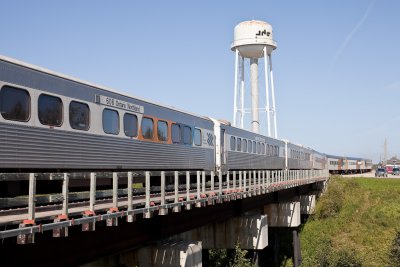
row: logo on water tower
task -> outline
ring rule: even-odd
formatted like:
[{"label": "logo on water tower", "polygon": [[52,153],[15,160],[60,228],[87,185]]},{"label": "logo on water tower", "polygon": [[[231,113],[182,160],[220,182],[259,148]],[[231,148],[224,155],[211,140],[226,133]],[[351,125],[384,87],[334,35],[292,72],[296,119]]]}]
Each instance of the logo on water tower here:
[{"label": "logo on water tower", "polygon": [[256,32],[256,36],[260,36],[267,35],[269,37],[270,36],[270,32],[267,32],[265,28],[263,31],[259,30],[257,34]]}]

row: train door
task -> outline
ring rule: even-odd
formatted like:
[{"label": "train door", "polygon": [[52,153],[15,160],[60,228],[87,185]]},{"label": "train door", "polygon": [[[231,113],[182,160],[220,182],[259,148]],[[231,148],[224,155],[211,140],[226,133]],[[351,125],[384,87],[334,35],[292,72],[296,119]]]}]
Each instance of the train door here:
[{"label": "train door", "polygon": [[221,169],[225,169],[224,168],[226,164],[226,159],[225,142],[225,129],[223,129],[221,128],[220,134],[221,134],[220,138],[221,142],[221,148],[220,146],[221,152],[220,152],[221,154]]},{"label": "train door", "polygon": [[213,121],[214,125],[214,134],[216,138],[215,151],[215,163],[216,171],[217,173],[221,172],[223,173],[225,169],[226,163],[225,142],[225,131],[226,130],[221,127],[221,123],[217,120],[210,118]]}]

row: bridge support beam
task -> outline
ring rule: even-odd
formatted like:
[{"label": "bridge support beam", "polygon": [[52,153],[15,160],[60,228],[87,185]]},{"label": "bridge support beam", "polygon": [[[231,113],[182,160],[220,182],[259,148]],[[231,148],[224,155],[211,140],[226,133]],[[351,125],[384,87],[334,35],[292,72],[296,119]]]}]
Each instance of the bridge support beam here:
[{"label": "bridge support beam", "polygon": [[306,195],[300,195],[299,199],[300,203],[300,213],[303,215],[308,215],[313,214],[315,210],[317,194],[311,194],[313,193]]},{"label": "bridge support beam", "polygon": [[170,241],[158,246],[151,246],[142,248],[134,252],[134,257],[133,266],[147,266],[151,267],[166,266],[178,266],[183,267],[187,266],[202,267],[202,246],[201,242],[195,241]]},{"label": "bridge support beam", "polygon": [[116,255],[111,255],[87,264],[80,266],[83,267],[96,267],[119,266],[135,266],[158,267],[165,267],[169,266],[174,267],[178,266],[181,267],[189,266],[200,267],[202,266],[202,247],[201,242],[195,241],[169,241],[161,244],[153,245],[141,248],[133,251],[129,251]]},{"label": "bridge support beam", "polygon": [[239,217],[235,217],[222,222],[213,223],[178,235],[179,238],[185,240],[201,240],[203,249],[234,249],[237,243],[239,244],[242,249],[261,250],[265,248],[268,244],[268,231],[267,216],[260,214],[246,214]]},{"label": "bridge support beam", "polygon": [[280,203],[272,203],[264,206],[264,214],[268,214],[268,227],[297,227],[301,224],[300,211],[300,202],[282,202]]}]

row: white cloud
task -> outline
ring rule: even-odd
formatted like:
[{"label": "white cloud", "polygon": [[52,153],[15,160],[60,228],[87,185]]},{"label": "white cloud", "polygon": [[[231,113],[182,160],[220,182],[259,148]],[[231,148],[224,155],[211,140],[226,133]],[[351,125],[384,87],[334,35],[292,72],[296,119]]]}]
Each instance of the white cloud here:
[{"label": "white cloud", "polygon": [[369,4],[367,9],[363,16],[353,28],[351,31],[346,37],[342,43],[340,47],[337,51],[335,55],[331,64],[331,69],[335,65],[338,59],[343,52],[346,48],[350,42],[352,38],[363,24],[365,22],[369,15],[372,10],[372,9],[375,4],[376,0],[372,0]]}]

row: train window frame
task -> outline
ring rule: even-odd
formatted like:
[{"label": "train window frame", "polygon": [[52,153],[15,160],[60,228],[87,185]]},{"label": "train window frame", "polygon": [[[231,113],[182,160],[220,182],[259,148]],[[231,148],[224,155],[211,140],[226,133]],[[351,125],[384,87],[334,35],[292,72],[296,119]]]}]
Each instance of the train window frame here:
[{"label": "train window frame", "polygon": [[242,139],[238,137],[237,140],[236,144],[237,146],[237,151],[240,152],[242,151],[242,147],[241,142],[242,144]]},{"label": "train window frame", "polygon": [[[193,143],[192,128],[190,126],[184,125],[183,128],[183,143],[186,145],[192,145]],[[187,140],[187,137],[189,137],[189,140]],[[188,133],[190,134],[187,134]]]},{"label": "train window frame", "polygon": [[[31,97],[29,91],[24,89],[7,85],[4,85],[0,90],[0,102],[3,98],[2,95],[4,92],[4,90],[11,90],[23,92],[27,94],[28,98],[27,97],[28,102],[27,111],[27,115],[25,120],[8,117],[4,115],[6,113],[4,112],[3,111],[2,102],[1,101],[0,103],[0,112],[2,116],[5,120],[15,121],[22,122],[27,122],[30,120],[31,116]],[[8,102],[8,103],[10,102],[6,101],[4,102]]]},{"label": "train window frame", "polygon": [[[171,135],[172,143],[177,144],[181,143],[182,139],[181,127],[180,125],[176,123],[172,123],[171,128]],[[177,136],[176,137],[176,132],[179,135]],[[177,131],[175,130],[176,128],[177,130]],[[175,138],[178,137],[178,139]]]},{"label": "train window frame", "polygon": [[252,142],[253,141],[249,140],[248,145],[248,153],[252,153]]},{"label": "train window frame", "polygon": [[230,150],[232,151],[236,151],[236,138],[237,137],[231,136],[230,141]]},{"label": "train window frame", "polygon": [[202,146],[202,133],[201,129],[197,128],[194,128],[194,144],[197,146]]},{"label": "train window frame", "polygon": [[[83,102],[72,100],[69,104],[69,119],[70,127],[73,129],[77,130],[88,131],[90,128],[90,108],[88,104]],[[74,125],[71,119],[73,117],[71,114],[71,106],[75,104],[77,104],[85,107],[87,112],[86,114],[85,112],[85,126],[87,127],[76,127],[75,123]]]},{"label": "train window frame", "polygon": [[[157,137],[158,141],[163,142],[168,142],[169,135],[168,130],[168,122],[163,120],[158,120],[157,123]],[[165,139],[160,139],[160,123],[165,125],[166,127],[166,135]]]},{"label": "train window frame", "polygon": [[253,141],[253,152],[252,153],[256,154],[257,152],[257,144],[256,146],[257,142],[255,141]]},{"label": "train window frame", "polygon": [[[152,118],[148,117],[142,117],[140,130],[142,138],[148,140],[153,140],[154,138],[154,120]],[[150,123],[149,126],[151,125],[151,137],[150,135],[148,138],[147,134],[145,135],[143,131],[144,126],[148,127],[147,126],[147,125],[143,125],[143,124],[148,121],[151,121],[151,124]],[[147,132],[147,129],[146,130]]]},{"label": "train window frame", "polygon": [[260,144],[262,145],[262,154],[265,155],[265,144],[264,143]]},{"label": "train window frame", "polygon": [[259,142],[257,142],[257,154],[261,154],[261,143]]},{"label": "train window frame", "polygon": [[[43,125],[53,127],[60,127],[63,125],[64,117],[64,106],[63,102],[61,98],[57,96],[46,94],[40,94],[38,98],[37,111],[39,122]],[[45,121],[44,122],[43,115],[41,115],[41,109],[42,109],[44,105],[40,103],[46,98],[49,99],[58,100],[59,106],[58,104],[58,108],[60,115],[58,118],[59,119],[59,123],[49,123]],[[50,112],[53,113],[54,115],[54,112]]]},{"label": "train window frame", "polygon": [[[123,119],[123,123],[124,131],[125,136],[130,137],[137,137],[138,135],[138,118],[136,114],[128,113],[124,113]],[[127,129],[127,125],[126,120],[128,116],[131,116],[132,118],[130,118],[133,122],[132,117],[133,118],[135,118],[135,122],[134,126],[136,126],[132,129]],[[132,134],[129,133],[133,132],[132,133]]]},{"label": "train window frame", "polygon": [[247,140],[243,138],[242,141],[242,152],[247,152],[247,147],[248,141]]},{"label": "train window frame", "polygon": [[[119,112],[117,110],[106,108],[104,108],[102,112],[102,126],[104,133],[114,135],[118,135],[120,131],[120,119]],[[117,116],[115,122],[119,123],[118,124],[117,131],[107,131],[105,130],[109,130],[105,128],[106,123],[105,122],[105,114],[109,112],[111,114],[117,114]]]}]

